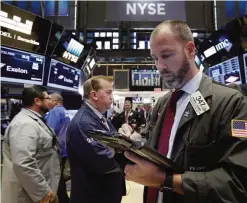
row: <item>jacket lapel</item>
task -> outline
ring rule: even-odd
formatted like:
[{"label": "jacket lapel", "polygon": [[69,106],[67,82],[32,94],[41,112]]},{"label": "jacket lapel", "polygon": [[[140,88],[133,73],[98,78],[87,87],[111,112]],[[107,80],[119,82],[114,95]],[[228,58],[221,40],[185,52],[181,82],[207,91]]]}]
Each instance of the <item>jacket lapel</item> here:
[{"label": "jacket lapel", "polygon": [[180,128],[188,122],[194,119],[197,115],[194,110],[190,102],[189,102],[182,116],[178,126],[178,130]]},{"label": "jacket lapel", "polygon": [[112,125],[111,121],[107,120],[108,125],[110,129],[110,131],[115,132],[116,132],[116,130],[114,126]]},{"label": "jacket lapel", "polygon": [[[209,97],[212,96],[212,83],[211,79],[210,79],[205,75],[203,75],[200,85],[198,90],[200,91],[205,100]],[[197,115],[190,102],[189,102],[183,114],[179,123],[178,130],[187,123],[193,120]]]},{"label": "jacket lapel", "polygon": [[53,129],[51,128],[49,129],[47,125],[39,118],[39,116],[29,110],[25,109],[23,109],[23,113],[30,117],[38,123],[46,132],[52,136],[53,136],[51,132],[52,131],[55,136],[55,133]]},{"label": "jacket lapel", "polygon": [[109,130],[105,125],[103,122],[104,121],[100,119],[99,116],[97,116],[91,108],[86,104],[85,105],[86,111],[88,111],[88,112],[93,120],[94,120],[96,124],[98,124],[101,129],[106,131],[110,131]]}]

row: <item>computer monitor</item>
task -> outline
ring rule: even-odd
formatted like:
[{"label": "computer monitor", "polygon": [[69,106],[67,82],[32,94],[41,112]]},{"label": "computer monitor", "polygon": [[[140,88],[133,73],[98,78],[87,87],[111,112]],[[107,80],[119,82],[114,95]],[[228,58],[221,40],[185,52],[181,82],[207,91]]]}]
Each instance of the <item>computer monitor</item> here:
[{"label": "computer monitor", "polygon": [[230,59],[216,65],[208,68],[208,72],[209,76],[210,77],[214,80],[220,83],[225,84],[235,83],[240,85],[243,82],[241,77],[240,66],[238,57],[235,57]]},{"label": "computer monitor", "polygon": [[39,85],[43,85],[43,76],[44,72],[45,58],[44,56],[28,52],[1,46],[1,81],[8,82]]},{"label": "computer monitor", "polygon": [[81,71],[72,66],[70,66],[66,64],[61,62],[54,59],[51,59],[49,72],[47,86],[61,89],[71,91],[78,91],[80,74]]}]

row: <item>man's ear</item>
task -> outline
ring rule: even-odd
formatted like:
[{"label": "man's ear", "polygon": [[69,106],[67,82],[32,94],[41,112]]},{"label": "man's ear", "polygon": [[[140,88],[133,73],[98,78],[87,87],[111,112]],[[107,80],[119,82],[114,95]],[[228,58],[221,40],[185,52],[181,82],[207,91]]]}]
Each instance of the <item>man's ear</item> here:
[{"label": "man's ear", "polygon": [[38,105],[39,107],[41,104],[41,99],[38,98],[34,98],[34,104]]},{"label": "man's ear", "polygon": [[186,48],[186,52],[189,59],[194,59],[195,55],[195,44],[191,41],[189,42],[188,42],[185,48]]},{"label": "man's ear", "polygon": [[98,96],[96,91],[91,91],[91,93],[90,93],[92,98],[94,99],[92,100],[98,100]]}]

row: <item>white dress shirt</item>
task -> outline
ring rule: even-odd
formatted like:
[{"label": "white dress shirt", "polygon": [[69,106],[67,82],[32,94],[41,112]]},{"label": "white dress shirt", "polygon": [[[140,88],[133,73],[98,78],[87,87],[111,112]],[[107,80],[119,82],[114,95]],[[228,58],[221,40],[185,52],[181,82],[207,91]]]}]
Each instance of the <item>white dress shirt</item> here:
[{"label": "white dress shirt", "polygon": [[[182,90],[185,92],[181,98],[177,101],[176,106],[176,111],[174,121],[172,128],[171,133],[169,140],[169,146],[168,151],[167,158],[170,158],[171,156],[173,146],[177,130],[181,119],[187,106],[188,105],[190,100],[190,96],[198,90],[201,82],[202,76],[202,71],[200,70],[187,84],[183,86],[181,90]],[[163,193],[159,192],[158,202],[156,203],[162,203],[163,201]]]},{"label": "white dress shirt", "polygon": [[106,119],[101,112],[98,111],[94,106],[87,102],[85,103],[89,106],[90,110],[91,108],[93,112],[101,119],[103,123],[108,129],[109,130],[110,129]]}]

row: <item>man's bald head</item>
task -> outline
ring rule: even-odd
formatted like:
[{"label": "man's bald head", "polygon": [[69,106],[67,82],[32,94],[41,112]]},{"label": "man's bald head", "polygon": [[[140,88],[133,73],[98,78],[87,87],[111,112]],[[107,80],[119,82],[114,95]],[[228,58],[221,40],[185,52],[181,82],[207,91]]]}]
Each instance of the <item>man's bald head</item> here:
[{"label": "man's bald head", "polygon": [[50,93],[51,100],[58,101],[56,102],[62,103],[63,102],[63,98],[60,94],[56,93],[52,93],[51,95]]},{"label": "man's bald head", "polygon": [[151,35],[151,39],[157,35],[161,35],[170,33],[170,34],[179,36],[182,41],[186,42],[190,42],[190,41],[194,42],[193,34],[192,33],[189,27],[186,23],[182,21],[172,20],[168,20],[159,24],[153,31]]},{"label": "man's bald head", "polygon": [[51,101],[50,102],[50,106],[49,107],[50,109],[58,105],[62,105],[63,103],[63,97],[58,93],[54,93],[50,94]]}]

